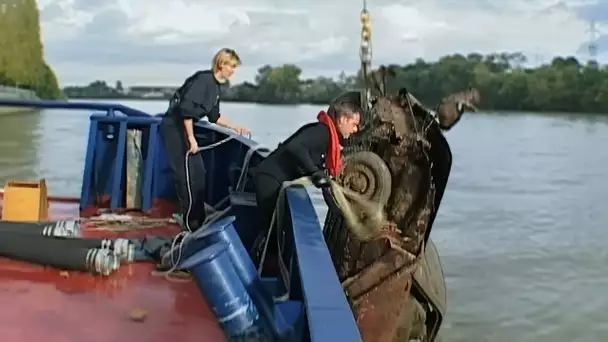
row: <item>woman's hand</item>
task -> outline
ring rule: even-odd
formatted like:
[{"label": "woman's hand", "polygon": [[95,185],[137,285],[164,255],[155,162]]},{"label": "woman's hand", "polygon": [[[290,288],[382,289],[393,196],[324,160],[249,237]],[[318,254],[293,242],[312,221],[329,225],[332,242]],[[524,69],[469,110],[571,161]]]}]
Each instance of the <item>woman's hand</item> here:
[{"label": "woman's hand", "polygon": [[250,130],[244,127],[238,127],[238,126],[233,128],[237,133],[241,135],[245,135],[250,134]]},{"label": "woman's hand", "polygon": [[195,154],[199,152],[199,149],[198,144],[195,138],[196,137],[190,137],[189,139],[188,137],[189,144],[190,146],[188,152],[191,154]]}]

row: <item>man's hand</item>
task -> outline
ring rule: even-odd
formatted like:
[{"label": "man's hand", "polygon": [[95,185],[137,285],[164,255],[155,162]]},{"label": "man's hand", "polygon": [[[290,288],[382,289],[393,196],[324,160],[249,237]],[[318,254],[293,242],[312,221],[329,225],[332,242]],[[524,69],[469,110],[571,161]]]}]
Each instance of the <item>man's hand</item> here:
[{"label": "man's hand", "polygon": [[190,146],[188,152],[191,154],[195,154],[199,152],[199,147],[195,137],[190,137],[189,139],[188,137],[189,144]]},{"label": "man's hand", "polygon": [[329,187],[331,183],[330,184],[331,181],[324,171],[320,170],[315,172],[311,175],[311,179],[314,186],[318,188],[322,188]]}]

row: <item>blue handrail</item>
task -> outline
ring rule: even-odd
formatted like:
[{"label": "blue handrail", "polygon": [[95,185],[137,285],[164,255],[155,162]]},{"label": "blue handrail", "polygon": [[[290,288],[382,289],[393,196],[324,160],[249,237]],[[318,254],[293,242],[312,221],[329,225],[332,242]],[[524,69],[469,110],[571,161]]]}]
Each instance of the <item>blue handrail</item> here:
[{"label": "blue handrail", "polygon": [[315,211],[309,195],[304,187],[287,188],[286,192],[292,224],[295,255],[297,263],[307,315],[308,325],[311,342],[331,342],[335,341],[354,342],[361,342],[362,338],[341,284],[339,280],[330,255]]},{"label": "blue handrail", "polygon": [[11,99],[0,99],[0,106],[37,108],[42,109],[58,109],[81,110],[87,110],[104,111],[109,116],[114,116],[117,112],[127,116],[147,117],[152,115],[145,112],[129,107],[120,104],[112,103],[79,102],[47,100],[33,100]]}]

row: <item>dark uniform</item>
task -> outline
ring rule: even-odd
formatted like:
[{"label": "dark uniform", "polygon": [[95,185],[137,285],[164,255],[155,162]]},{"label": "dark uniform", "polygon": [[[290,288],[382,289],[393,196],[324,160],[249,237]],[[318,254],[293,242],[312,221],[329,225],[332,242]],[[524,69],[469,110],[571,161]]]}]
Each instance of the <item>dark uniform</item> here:
[{"label": "dark uniform", "polygon": [[327,183],[327,177],[325,171],[325,158],[328,151],[330,136],[329,128],[323,123],[317,122],[303,126],[291,136],[257,166],[253,177],[258,208],[260,230],[265,231],[269,229],[276,202],[284,181],[292,181],[305,176],[312,176],[316,186],[320,187]]},{"label": "dark uniform", "polygon": [[[192,119],[194,124],[206,116],[210,122],[215,123],[220,118],[219,107],[220,83],[216,80],[211,70],[198,72],[188,78],[178,90],[171,101],[169,109],[163,117],[160,126],[161,133],[174,179],[184,221],[190,229],[195,230],[201,226],[205,219],[204,193],[205,187],[205,168],[201,154],[188,155],[186,160],[186,154],[190,147],[184,125],[184,119]],[[188,174],[186,174],[186,163],[188,168]]]}]

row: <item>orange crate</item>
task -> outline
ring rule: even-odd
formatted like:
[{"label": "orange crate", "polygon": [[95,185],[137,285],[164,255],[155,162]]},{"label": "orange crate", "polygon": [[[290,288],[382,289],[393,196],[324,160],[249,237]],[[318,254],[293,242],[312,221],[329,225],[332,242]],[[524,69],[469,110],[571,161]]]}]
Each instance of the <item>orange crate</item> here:
[{"label": "orange crate", "polygon": [[48,213],[49,207],[47,195],[47,188],[45,178],[36,182],[20,181],[8,181],[4,189],[2,212],[2,220],[9,221],[33,222],[48,221]]}]

